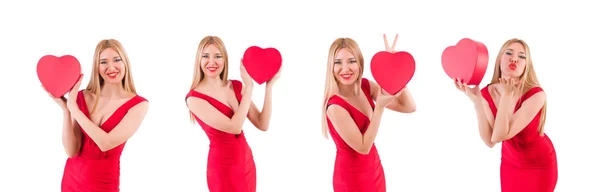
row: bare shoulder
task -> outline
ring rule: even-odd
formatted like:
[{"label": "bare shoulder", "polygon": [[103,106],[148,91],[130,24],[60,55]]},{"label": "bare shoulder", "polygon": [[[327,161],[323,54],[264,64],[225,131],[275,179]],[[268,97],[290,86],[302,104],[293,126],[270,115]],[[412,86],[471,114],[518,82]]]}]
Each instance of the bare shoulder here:
[{"label": "bare shoulder", "polygon": [[369,87],[370,91],[372,97],[376,97],[378,92],[380,88],[380,87],[375,81],[365,78],[363,78],[369,83]]},{"label": "bare shoulder", "polygon": [[149,102],[147,100],[143,100],[145,101],[142,101],[134,106],[129,110],[132,110],[137,112],[141,112],[145,113],[148,110],[149,106]]},{"label": "bare shoulder", "polygon": [[85,102],[88,106],[89,108],[90,106],[90,104],[95,102],[95,95],[91,92],[88,90],[84,89],[82,90],[81,90],[83,97],[83,98]]},{"label": "bare shoulder", "polygon": [[527,94],[527,92],[532,91],[534,89],[539,89],[541,90],[537,92],[532,94],[528,100],[535,102],[545,102],[547,98],[546,92],[542,89],[538,87],[534,87],[527,91],[525,94]]},{"label": "bare shoulder", "polygon": [[343,115],[347,115],[349,114],[347,110],[342,107],[341,105],[337,104],[329,104],[327,108],[326,113],[330,118],[335,119],[337,118],[335,117],[339,117]]}]

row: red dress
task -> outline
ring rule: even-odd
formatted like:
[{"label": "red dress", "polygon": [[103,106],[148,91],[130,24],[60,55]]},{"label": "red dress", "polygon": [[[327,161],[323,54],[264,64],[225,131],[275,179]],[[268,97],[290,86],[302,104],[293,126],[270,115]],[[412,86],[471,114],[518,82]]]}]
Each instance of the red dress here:
[{"label": "red dress", "polygon": [[[67,159],[61,185],[62,192],[118,192],[120,181],[120,156],[125,146],[126,142],[103,153],[93,140],[81,129],[82,134],[81,147],[79,153],[75,156]],[[147,100],[140,96],[136,95],[122,105],[103,123],[99,127],[108,133],[118,124],[131,108],[140,103]],[[86,102],[82,91],[79,91],[76,101],[80,110],[90,119],[90,116]]]},{"label": "red dress", "polygon": [[[214,192],[256,192],[256,170],[252,152],[248,144],[243,131],[239,134],[232,134],[221,131],[206,124],[194,114],[196,120],[205,132],[210,141],[209,151],[207,163],[207,180],[209,191]],[[205,100],[222,113],[230,118],[234,115],[234,111],[227,105],[209,96],[193,90],[191,90],[186,97],[195,97]],[[242,82],[235,80],[231,80],[232,85],[239,103],[241,99]]]},{"label": "red dress", "polygon": [[[512,138],[502,142],[501,175],[501,187],[503,192],[553,192],[557,182],[558,173],[557,168],[557,158],[553,144],[547,135],[539,136],[538,127],[540,119],[541,109],[531,122],[519,133]],[[515,107],[514,113],[520,108],[522,103],[536,93],[543,91],[541,87],[535,87],[524,93]],[[487,86],[481,90],[482,97],[486,99],[495,118],[497,112],[497,108],[490,94]]]},{"label": "red dress", "polygon": [[[328,117],[327,122],[330,134],[335,144],[337,149],[333,179],[333,187],[335,192],[386,192],[386,186],[385,175],[376,146],[373,144],[369,154],[365,155],[358,153],[345,142],[336,131]],[[370,118],[339,96],[335,95],[328,100],[327,106],[337,105],[347,110],[350,115],[362,134],[364,134],[370,123]],[[370,85],[368,79],[362,78],[361,88],[363,92],[368,99],[373,110],[375,106],[372,98],[370,95]]]}]

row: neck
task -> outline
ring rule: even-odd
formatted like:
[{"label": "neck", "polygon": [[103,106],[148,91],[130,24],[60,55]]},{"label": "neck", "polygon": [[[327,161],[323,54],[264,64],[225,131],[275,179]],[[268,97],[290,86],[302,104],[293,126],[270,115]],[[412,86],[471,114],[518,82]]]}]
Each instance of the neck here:
[{"label": "neck", "polygon": [[519,79],[521,78],[517,76],[515,77],[516,76],[503,75],[505,74],[501,75],[501,78],[510,78],[515,79]]},{"label": "neck", "polygon": [[212,77],[206,77],[206,75],[202,81],[203,84],[213,87],[222,87],[224,84],[220,76]]},{"label": "neck", "polygon": [[356,84],[349,85],[339,84],[338,82],[338,90],[341,95],[346,96],[355,96],[357,94],[356,89]]},{"label": "neck", "polygon": [[123,85],[120,83],[115,83],[117,84],[111,83],[105,83],[101,89],[100,95],[103,97],[110,99],[115,98],[120,98],[125,95],[125,91]]}]

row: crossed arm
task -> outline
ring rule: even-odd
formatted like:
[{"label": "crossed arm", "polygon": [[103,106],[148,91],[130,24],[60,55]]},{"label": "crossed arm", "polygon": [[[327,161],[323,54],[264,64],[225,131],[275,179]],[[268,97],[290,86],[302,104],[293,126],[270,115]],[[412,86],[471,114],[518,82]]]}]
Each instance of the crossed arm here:
[{"label": "crossed arm", "polygon": [[243,88],[243,95],[238,108],[234,115],[230,118],[224,115],[205,100],[199,98],[191,97],[187,99],[188,108],[201,120],[208,125],[218,130],[232,134],[240,134],[242,131],[242,127],[245,120],[247,117],[259,130],[268,131],[272,110],[272,92],[269,85],[266,89],[264,102],[262,111],[259,111],[256,105],[251,101],[252,89]]},{"label": "crossed arm", "polygon": [[515,113],[514,111],[516,103],[513,98],[501,96],[498,105],[495,119],[487,101],[481,97],[475,103],[479,125],[480,135],[482,139],[486,144],[490,148],[498,143],[512,138],[524,129],[535,117],[540,111],[546,100],[546,96],[544,92],[538,92],[522,103],[521,107]]},{"label": "crossed arm", "polygon": [[[116,127],[109,132],[103,130],[93,122],[79,109],[71,111],[71,115],[74,120],[72,124],[79,124],[82,129],[84,130],[103,152],[110,150],[122,144],[126,141],[136,132],[143,121],[148,109],[149,105],[148,101],[144,101],[131,108]],[[76,150],[77,152],[81,146],[80,138],[76,145],[77,150],[73,147],[68,152],[70,157],[74,155]],[[75,128],[74,131],[79,129]]]}]

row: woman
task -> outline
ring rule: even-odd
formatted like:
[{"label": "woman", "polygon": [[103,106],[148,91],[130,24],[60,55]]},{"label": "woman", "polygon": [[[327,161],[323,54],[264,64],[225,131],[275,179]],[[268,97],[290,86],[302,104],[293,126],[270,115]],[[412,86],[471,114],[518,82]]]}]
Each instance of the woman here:
[{"label": "woman", "polygon": [[[362,77],[364,66],[364,60],[361,52],[356,42],[349,38],[338,38],[332,44],[329,51],[326,79],[326,84],[323,108],[323,133],[326,138],[329,130],[337,149],[335,167],[333,177],[333,187],[336,192],[358,191],[367,192],[386,192],[386,182],[379,155],[374,143],[379,127],[384,108],[403,113],[411,113],[415,111],[416,107],[411,95],[406,88],[395,95],[386,94],[377,83]],[[384,35],[387,51],[393,52],[397,38],[391,47],[387,46],[387,41]]]},{"label": "woman", "polygon": [[218,36],[206,36],[199,44],[196,57],[193,81],[189,92],[186,97],[186,102],[189,109],[192,122],[197,122],[205,132],[210,141],[207,165],[207,177],[208,187],[211,192],[256,192],[256,170],[252,152],[241,129],[246,118],[260,130],[267,131],[272,111],[272,87],[280,75],[280,71],[266,84],[263,108],[260,112],[251,99],[253,88],[253,81],[241,64],[240,67],[241,77],[245,87],[239,80],[228,80],[228,55],[224,43]]},{"label": "woman", "polygon": [[99,41],[95,51],[91,79],[86,89],[78,92],[83,74],[68,94],[68,100],[63,97],[54,99],[62,108],[64,112],[62,142],[68,157],[64,170],[61,187],[63,192],[76,192],[91,191],[114,192],[119,191],[120,177],[120,157],[126,142],[137,130],[144,118],[148,109],[148,101],[137,94],[133,81],[128,57],[119,41],[112,39]]},{"label": "woman", "polygon": [[455,80],[456,87],[467,95],[474,103],[476,110],[480,135],[485,144],[491,148],[497,143],[502,142],[501,174],[501,186],[503,192],[553,192],[557,182],[557,161],[554,147],[552,142],[544,132],[544,128],[546,109],[546,96],[540,85],[533,67],[529,48],[525,41],[518,39],[510,39],[504,43],[496,59],[492,82],[480,90],[478,86],[472,88],[463,83],[461,79]]}]

